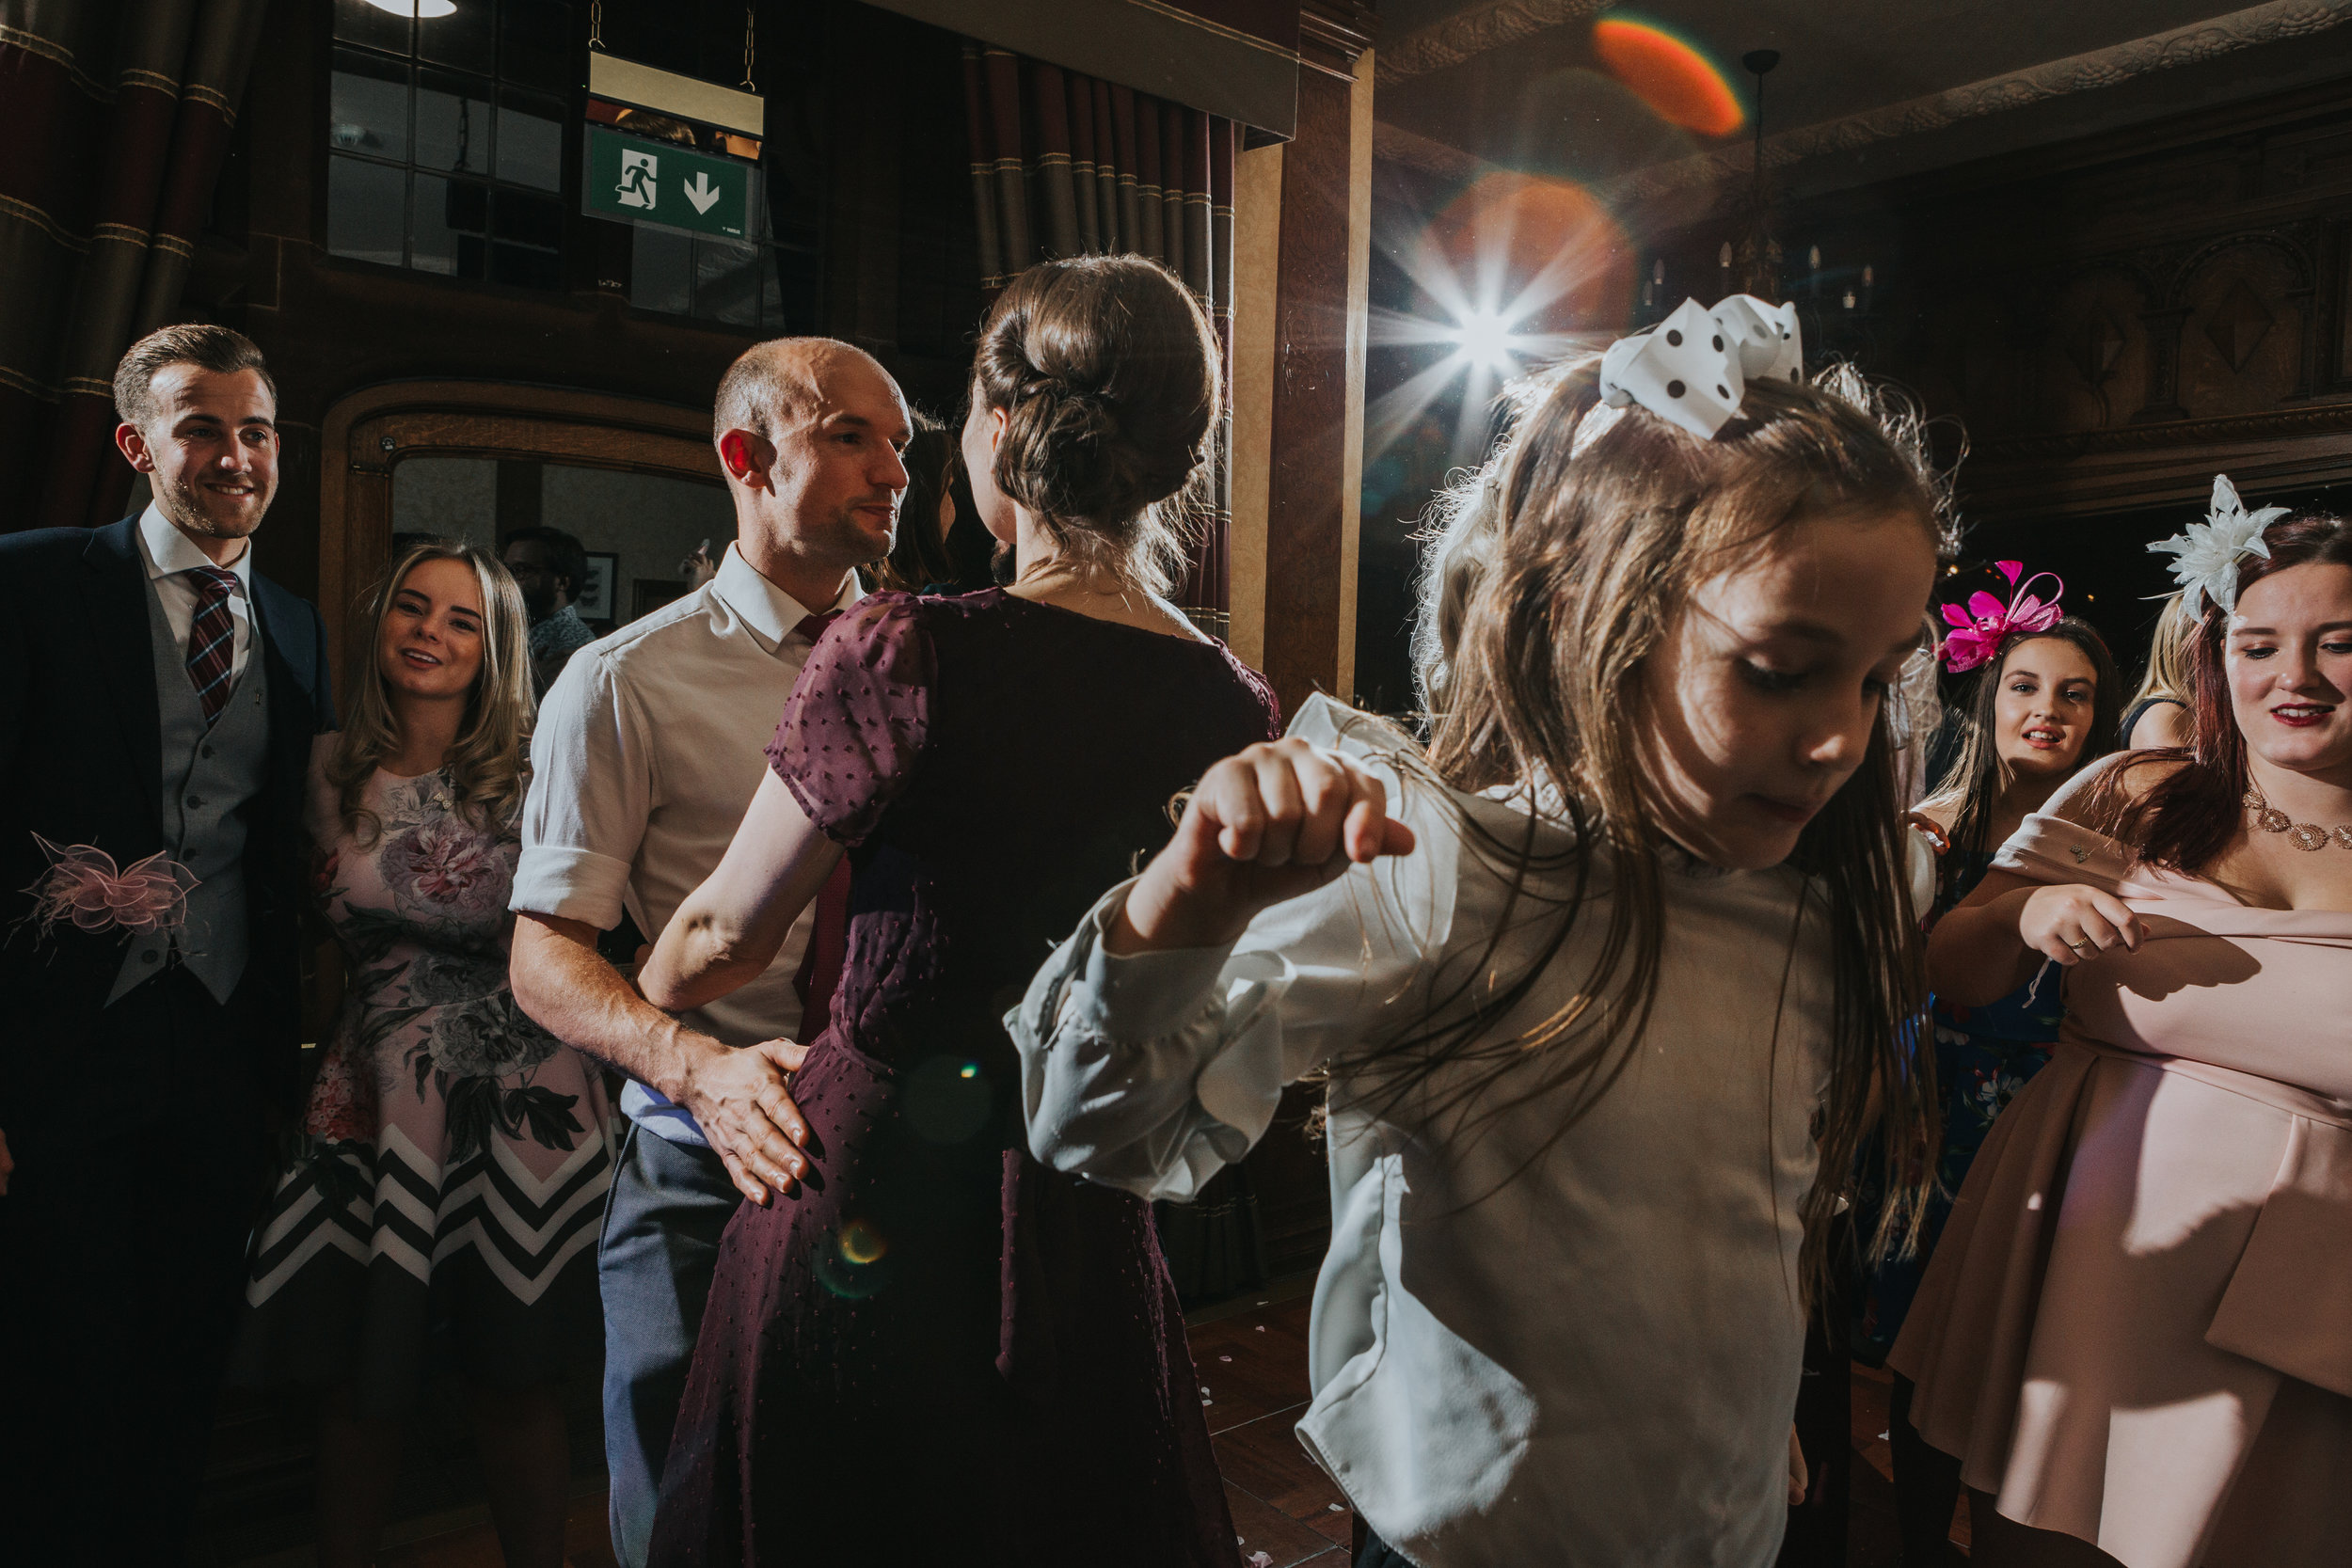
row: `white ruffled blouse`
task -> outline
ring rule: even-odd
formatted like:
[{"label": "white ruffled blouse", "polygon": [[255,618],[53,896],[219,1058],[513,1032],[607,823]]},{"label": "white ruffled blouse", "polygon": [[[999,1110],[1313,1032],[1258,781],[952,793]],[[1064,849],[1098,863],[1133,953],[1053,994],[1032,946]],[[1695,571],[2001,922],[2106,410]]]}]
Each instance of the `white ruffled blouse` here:
[{"label": "white ruffled blouse", "polygon": [[[1578,1088],[1542,1084],[1557,1058],[1526,1053],[1470,1107],[1445,1103],[1476,1069],[1450,1064],[1406,1105],[1388,1106],[1346,1056],[1412,1022],[1471,971],[1516,976],[1554,933],[1565,875],[1532,879],[1551,901],[1520,912],[1489,956],[1509,887],[1476,832],[1516,847],[1532,825],[1523,803],[1405,784],[1380,754],[1393,744],[1319,695],[1300,710],[1290,734],[1353,752],[1380,770],[1420,847],[1262,913],[1232,947],[1111,957],[1101,939],[1132,883],[1110,891],[1045,965],[1009,1021],[1023,1057],[1029,1143],[1041,1161],[1152,1198],[1184,1200],[1266,1133],[1283,1085],[1327,1065],[1333,1237],[1313,1298],[1310,1375],[1315,1396],[1297,1434],[1378,1534],[1425,1568],[1572,1562],[1624,1568],[1762,1568],[1773,1560],[1786,1520],[1787,1436],[1801,1379],[1800,1209],[1816,1175],[1809,1119],[1824,1088],[1830,960],[1818,895],[1798,930],[1804,880],[1791,870],[1728,873],[1673,852],[1660,865],[1667,922],[1655,1009],[1613,1084],[1559,1137]],[[1486,1040],[1508,1040],[1572,997],[1607,925],[1609,861],[1603,851],[1569,941]],[[1537,820],[1538,841],[1556,851],[1567,830]]]}]

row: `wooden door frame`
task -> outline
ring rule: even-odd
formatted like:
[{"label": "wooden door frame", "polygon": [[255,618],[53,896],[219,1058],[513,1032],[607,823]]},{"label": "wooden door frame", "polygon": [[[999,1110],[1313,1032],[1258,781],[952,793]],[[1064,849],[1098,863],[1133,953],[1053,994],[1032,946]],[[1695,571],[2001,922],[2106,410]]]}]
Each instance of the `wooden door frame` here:
[{"label": "wooden door frame", "polygon": [[393,468],[403,460],[422,455],[559,462],[568,466],[655,474],[723,483],[707,410],[596,392],[501,382],[418,380],[379,384],[349,394],[333,404],[323,421],[318,602],[338,676],[350,668],[363,597],[389,563]]}]

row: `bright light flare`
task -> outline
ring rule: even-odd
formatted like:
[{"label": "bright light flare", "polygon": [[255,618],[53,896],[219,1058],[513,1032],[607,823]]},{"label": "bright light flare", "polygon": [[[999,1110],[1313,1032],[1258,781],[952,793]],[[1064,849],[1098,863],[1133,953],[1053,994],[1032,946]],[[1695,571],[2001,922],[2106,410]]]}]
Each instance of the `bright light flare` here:
[{"label": "bright light flare", "polygon": [[366,0],[374,8],[404,18],[414,17],[426,20],[441,18],[454,14],[457,8],[453,0]]},{"label": "bright light flare", "polygon": [[1517,370],[1522,344],[1510,321],[1500,311],[1481,309],[1473,311],[1451,332],[1460,355],[1475,367],[1505,374]]},{"label": "bright light flare", "polygon": [[1744,109],[1717,67],[1695,46],[1655,24],[1613,17],[1596,22],[1591,35],[1595,52],[1607,70],[1664,120],[1708,136],[1725,136],[1740,130],[1745,122]]},{"label": "bright light flare", "polygon": [[1462,394],[1458,442],[1473,447],[1483,439],[1488,398],[1499,385],[1533,365],[1557,359],[1613,336],[1631,309],[1634,252],[1603,202],[1575,182],[1496,170],[1470,182],[1424,226],[1406,231],[1377,230],[1375,242],[1412,280],[1432,308],[1424,315],[1375,309],[1370,325],[1373,341],[1386,347],[1443,347],[1451,350],[1380,397],[1367,412],[1366,452],[1375,456],[1411,427],[1431,404],[1458,388]]}]

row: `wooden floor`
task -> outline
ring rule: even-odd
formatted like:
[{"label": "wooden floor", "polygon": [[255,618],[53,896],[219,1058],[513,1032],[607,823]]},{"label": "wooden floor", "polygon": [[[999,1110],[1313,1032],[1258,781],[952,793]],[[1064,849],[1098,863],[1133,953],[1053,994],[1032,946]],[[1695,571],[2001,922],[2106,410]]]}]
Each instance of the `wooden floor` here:
[{"label": "wooden floor", "polygon": [[[1341,1493],[1304,1452],[1293,1430],[1309,1402],[1306,1338],[1311,1281],[1301,1280],[1194,1315],[1189,1338],[1202,1386],[1203,1403],[1244,1560],[1253,1568],[1346,1568],[1353,1517]],[[379,1568],[503,1568],[485,1507],[469,1498],[469,1444],[427,1439],[414,1444],[403,1475],[404,1514],[379,1559]],[[1856,1367],[1852,1399],[1853,1483],[1850,1511],[1848,1568],[1899,1568],[1886,1434],[1888,1385],[1884,1373]],[[235,1548],[255,1540],[253,1522],[233,1529],[219,1505],[212,1509],[198,1560],[231,1568],[311,1568],[306,1502],[281,1489],[275,1501],[281,1513],[272,1549],[257,1553]],[[567,1530],[567,1562],[571,1568],[614,1568],[606,1528],[604,1490],[594,1461],[593,1403],[574,1415],[578,1487]],[[1965,1561],[1964,1508],[1956,1528],[1954,1561]]]},{"label": "wooden floor", "polygon": [[1344,1568],[1354,1517],[1340,1491],[1308,1456],[1293,1430],[1310,1400],[1307,1369],[1308,1295],[1248,1302],[1206,1322],[1197,1318],[1188,1336],[1203,1389],[1204,1407],[1244,1560],[1257,1568],[1281,1568],[1311,1561],[1318,1568]]}]

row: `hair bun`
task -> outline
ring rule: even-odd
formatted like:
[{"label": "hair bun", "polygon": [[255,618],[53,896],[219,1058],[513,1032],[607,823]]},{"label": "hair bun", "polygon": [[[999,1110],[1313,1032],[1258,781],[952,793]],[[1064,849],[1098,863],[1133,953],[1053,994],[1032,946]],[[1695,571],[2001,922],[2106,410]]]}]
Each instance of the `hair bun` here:
[{"label": "hair bun", "polygon": [[1007,419],[992,473],[999,491],[1047,519],[1065,548],[1096,554],[1158,587],[1182,559],[1182,546],[1161,504],[1181,493],[1201,466],[1220,402],[1219,350],[1206,313],[1172,272],[1145,258],[1089,256],[1039,263],[1024,272],[1000,295],[982,329],[975,364],[976,397]]},{"label": "hair bun", "polygon": [[[1131,438],[1112,400],[1098,390],[1073,387],[1055,377],[1041,377],[1030,384],[1008,416],[1008,430],[999,450],[998,480],[1009,495],[1047,515],[1076,521],[1114,523],[1134,515],[1172,492],[1183,481],[1165,482],[1166,466]],[[1020,492],[1004,484],[1008,470],[1019,474]]]}]

